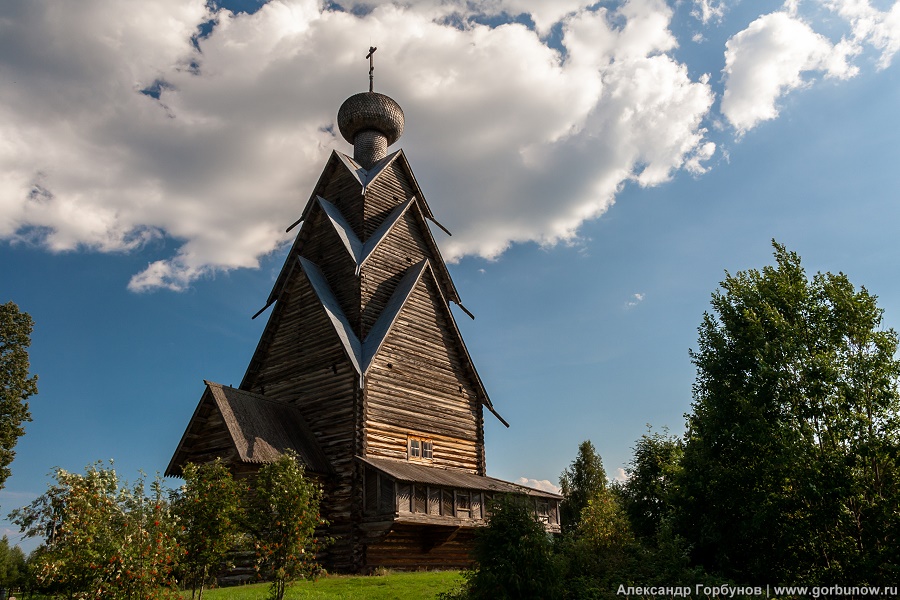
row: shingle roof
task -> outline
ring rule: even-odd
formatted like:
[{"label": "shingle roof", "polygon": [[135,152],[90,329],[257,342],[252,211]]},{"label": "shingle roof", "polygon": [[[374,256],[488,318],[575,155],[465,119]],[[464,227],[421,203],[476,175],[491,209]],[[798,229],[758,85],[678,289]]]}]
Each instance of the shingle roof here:
[{"label": "shingle roof", "polygon": [[473,473],[414,463],[374,457],[356,457],[362,462],[400,481],[442,486],[465,489],[481,490],[496,493],[504,493],[558,499],[563,499],[560,495],[485,476],[481,476]]},{"label": "shingle roof", "polygon": [[173,475],[187,459],[184,444],[189,432],[196,429],[195,421],[204,403],[212,402],[220,414],[237,452],[238,459],[243,462],[260,464],[272,462],[289,449],[296,452],[308,470],[315,473],[326,474],[332,471],[330,464],[298,409],[290,404],[247,391],[206,381],[207,388],[167,469],[167,475]]}]

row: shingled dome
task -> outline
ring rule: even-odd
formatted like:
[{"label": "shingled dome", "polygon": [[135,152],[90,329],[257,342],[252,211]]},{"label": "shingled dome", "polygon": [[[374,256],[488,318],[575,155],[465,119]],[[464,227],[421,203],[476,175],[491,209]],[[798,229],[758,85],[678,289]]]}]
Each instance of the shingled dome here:
[{"label": "shingled dome", "polygon": [[353,144],[357,133],[367,130],[374,130],[383,134],[387,139],[387,146],[395,143],[402,134],[404,126],[404,117],[402,109],[391,97],[375,92],[362,92],[354,95],[345,100],[338,112],[338,126],[342,135],[349,143]]},{"label": "shingled dome", "polygon": [[398,104],[388,96],[370,91],[354,95],[345,100],[338,112],[338,125],[343,137],[354,145],[354,160],[365,169],[370,169],[377,162],[387,156],[387,147],[397,141],[403,132],[404,118],[402,110]]}]

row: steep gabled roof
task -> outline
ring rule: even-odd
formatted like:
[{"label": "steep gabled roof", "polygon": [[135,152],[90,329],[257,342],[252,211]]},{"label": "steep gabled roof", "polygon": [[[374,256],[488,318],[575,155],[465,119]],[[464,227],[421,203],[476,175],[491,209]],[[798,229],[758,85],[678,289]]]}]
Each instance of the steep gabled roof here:
[{"label": "steep gabled roof", "polygon": [[[411,206],[415,205],[422,221],[425,240],[437,260],[441,280],[449,300],[457,304],[470,317],[475,318],[461,303],[459,295],[441,256],[439,248],[425,220],[430,220],[449,235],[449,231],[436,220],[413,173],[402,148],[386,156],[367,170],[343,153],[333,150],[299,219],[286,230],[290,231],[297,225],[309,220],[311,211],[318,207],[324,211],[347,247],[351,256],[357,263],[357,271],[378,245]],[[413,196],[398,206],[363,245],[338,209],[326,199],[321,196],[336,169],[344,168],[359,182],[361,195],[365,194],[368,186],[389,170],[389,166],[396,162],[405,174],[414,192]],[[302,228],[294,241],[264,306],[253,315],[254,319],[276,302],[297,262],[297,258],[303,246],[304,238]],[[356,248],[356,243],[363,247]]]},{"label": "steep gabled roof", "polygon": [[362,346],[332,291],[324,275],[316,264],[300,256],[299,261],[303,272],[320,302],[343,346],[348,357],[356,371],[362,375],[361,362]]},{"label": "steep gabled roof", "polygon": [[382,174],[388,171],[388,167],[396,162],[406,176],[413,189],[414,195],[421,200],[424,215],[444,231],[450,234],[448,230],[436,220],[414,175],[403,150],[399,149],[376,162],[370,169],[366,170],[352,158],[342,153],[334,151],[340,160],[361,184],[363,195],[367,190],[368,186],[375,182]]},{"label": "steep gabled roof", "polygon": [[413,190],[413,194],[421,200],[424,216],[450,235],[448,230],[436,220],[414,175],[404,152],[400,149],[388,155],[374,164],[369,170],[365,169],[351,157],[338,151],[333,150],[320,177],[311,194],[301,216],[300,220],[305,220],[315,201],[316,197],[322,194],[335,169],[343,167],[360,183],[361,188],[360,193],[365,194],[368,187],[389,170],[389,166],[396,162],[406,176]]},{"label": "steep gabled roof", "polygon": [[188,445],[189,439],[203,437],[204,433],[208,434],[208,420],[201,417],[201,413],[213,410],[220,416],[239,460],[245,463],[257,464],[273,462],[288,449],[296,452],[310,472],[321,474],[330,473],[332,469],[297,407],[259,394],[211,382],[205,381],[206,389],[166,470],[166,476],[178,475],[183,464],[189,460],[190,449]]},{"label": "steep gabled roof", "polygon": [[360,241],[337,207],[318,195],[317,200],[343,243],[349,254],[356,264],[356,273],[359,274],[361,268],[406,212],[415,201],[414,197],[398,205],[364,243]]},{"label": "steep gabled roof", "polygon": [[[300,256],[299,261],[302,270],[318,298],[321,306],[329,318],[336,334],[340,340],[349,359],[360,377],[360,386],[364,386],[364,378],[377,354],[416,287],[426,273],[431,277],[439,294],[441,292],[430,261],[426,259],[408,268],[380,315],[364,340],[360,341],[354,332],[321,271],[316,264]],[[474,365],[451,311],[447,309],[446,314],[459,349],[474,381],[482,404],[506,426],[510,426],[493,407],[483,383]],[[448,307],[446,300],[441,296],[440,306]]]}]

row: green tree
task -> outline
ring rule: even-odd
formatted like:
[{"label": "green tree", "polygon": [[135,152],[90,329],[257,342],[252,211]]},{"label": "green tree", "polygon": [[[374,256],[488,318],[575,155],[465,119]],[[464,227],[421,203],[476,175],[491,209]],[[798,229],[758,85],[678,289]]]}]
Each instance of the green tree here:
[{"label": "green tree", "polygon": [[273,581],[269,597],[280,600],[284,597],[286,584],[294,579],[313,577],[322,570],[315,560],[320,541],[315,537],[315,528],[325,524],[319,513],[321,490],[319,485],[305,476],[303,467],[296,453],[289,450],[274,462],[263,466],[256,477],[254,486],[248,496],[247,519],[254,537],[260,575]]},{"label": "green tree", "polygon": [[850,581],[872,583],[897,581],[900,531],[895,511],[900,502],[897,384],[900,364],[895,357],[898,341],[895,331],[882,329],[882,311],[866,288],[856,290],[844,274],[819,273],[809,280],[798,255],[773,242],[776,265],[726,276],[699,328],[698,350],[690,353],[698,370],[682,461],[677,516],[678,531],[693,544],[695,559],[709,569],[743,583],[782,581],[820,583]]},{"label": "green tree", "polygon": [[491,505],[486,527],[478,530],[472,555],[475,562],[475,569],[466,573],[466,581],[462,593],[456,596],[478,600],[533,599],[548,600],[562,597],[561,577],[553,551],[552,542],[544,526],[537,518],[532,504],[527,499],[516,497],[501,497]]},{"label": "green tree", "polygon": [[0,304],[0,490],[11,473],[9,467],[15,455],[14,448],[18,440],[24,433],[23,423],[31,420],[27,399],[37,393],[37,376],[29,376],[29,359],[27,350],[30,345],[30,337],[33,327],[33,322],[29,314],[21,311],[15,303]]},{"label": "green tree", "polygon": [[17,546],[10,547],[8,538],[5,534],[0,541],[0,590],[10,590],[21,586],[25,583],[26,567],[26,561],[25,556],[21,549]]},{"label": "green tree", "polygon": [[626,515],[613,485],[594,491],[581,513],[577,529],[563,536],[557,543],[557,551],[564,557],[566,588],[566,597],[580,600],[590,598],[615,598],[619,584],[645,583],[640,572],[641,549],[635,539]]},{"label": "green tree", "polygon": [[241,537],[241,521],[243,516],[241,486],[233,478],[230,472],[220,458],[215,461],[201,465],[189,463],[184,466],[182,474],[185,482],[174,503],[174,510],[178,517],[179,525],[178,538],[182,555],[179,566],[191,585],[192,597],[202,598],[205,582],[225,564],[229,552],[235,548]]},{"label": "green tree", "polygon": [[673,488],[681,467],[681,458],[683,451],[682,441],[678,437],[669,435],[665,428],[662,433],[649,431],[640,438],[633,449],[633,457],[626,471],[628,478],[619,488],[622,505],[629,519],[634,534],[643,541],[653,543],[663,520],[670,512]]},{"label": "green tree", "polygon": [[30,567],[37,587],[53,593],[62,593],[72,598],[100,598],[119,599],[168,597],[172,583],[172,572],[177,550],[174,535],[174,522],[159,479],[153,483],[151,496],[146,496],[143,477],[131,486],[121,484],[114,470],[99,463],[87,467],[85,475],[70,473],[58,468],[54,474],[55,483],[29,506],[13,511],[9,518],[29,537],[43,537],[45,543],[31,556]]},{"label": "green tree", "polygon": [[607,479],[601,458],[590,441],[586,440],[580,444],[576,458],[568,468],[564,470],[560,477],[561,493],[565,498],[561,506],[561,524],[564,532],[573,531],[577,528],[582,512],[592,497],[607,487]]}]

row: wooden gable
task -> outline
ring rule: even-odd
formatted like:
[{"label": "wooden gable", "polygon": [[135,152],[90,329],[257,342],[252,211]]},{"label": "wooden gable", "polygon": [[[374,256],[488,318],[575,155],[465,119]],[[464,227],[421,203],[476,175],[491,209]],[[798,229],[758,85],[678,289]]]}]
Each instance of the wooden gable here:
[{"label": "wooden gable", "polygon": [[482,404],[490,403],[459,335],[452,315],[442,296],[432,269],[425,268],[395,317],[366,373],[365,420],[365,455],[407,459],[408,436],[419,436],[434,441],[434,452],[430,464],[484,474],[483,429]]},{"label": "wooden gable", "polygon": [[310,473],[325,475],[332,471],[329,463],[297,407],[261,395],[206,381],[206,389],[166,470],[166,475],[178,476],[186,463],[202,464],[220,458],[226,461],[237,474],[247,473],[249,466],[271,462],[287,450],[296,452]]},{"label": "wooden gable", "polygon": [[336,325],[327,306],[300,263],[298,257],[298,265],[273,312],[240,388],[266,394],[270,397],[296,403],[315,432],[328,431],[330,435],[348,436],[353,427],[353,404],[358,384],[358,365],[353,350],[348,348],[340,330]]}]

